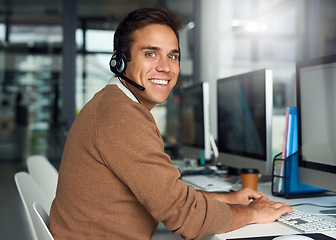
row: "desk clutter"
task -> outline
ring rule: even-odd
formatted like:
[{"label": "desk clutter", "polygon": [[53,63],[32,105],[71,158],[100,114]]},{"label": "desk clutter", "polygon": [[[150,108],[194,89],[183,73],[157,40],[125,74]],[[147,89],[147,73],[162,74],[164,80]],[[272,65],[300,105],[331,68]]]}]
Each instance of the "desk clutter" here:
[{"label": "desk clutter", "polygon": [[240,177],[223,178],[214,174],[212,175],[194,175],[182,176],[182,180],[192,185],[197,189],[206,191],[211,192],[218,192],[216,193],[223,192],[228,192],[235,191],[241,188],[240,181]]}]

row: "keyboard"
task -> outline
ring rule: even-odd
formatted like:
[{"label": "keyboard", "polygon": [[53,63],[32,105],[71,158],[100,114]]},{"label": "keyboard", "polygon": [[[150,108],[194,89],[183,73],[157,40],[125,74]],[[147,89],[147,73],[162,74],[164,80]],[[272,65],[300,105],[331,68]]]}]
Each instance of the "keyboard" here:
[{"label": "keyboard", "polygon": [[226,181],[215,175],[188,175],[186,176],[182,176],[182,180],[192,185],[198,189],[211,192],[230,192],[233,184],[228,181]]},{"label": "keyboard", "polygon": [[327,231],[331,231],[336,230],[336,223],[332,222],[311,214],[295,209],[294,209],[292,213],[288,213],[281,216],[277,221],[302,233],[309,233]]}]

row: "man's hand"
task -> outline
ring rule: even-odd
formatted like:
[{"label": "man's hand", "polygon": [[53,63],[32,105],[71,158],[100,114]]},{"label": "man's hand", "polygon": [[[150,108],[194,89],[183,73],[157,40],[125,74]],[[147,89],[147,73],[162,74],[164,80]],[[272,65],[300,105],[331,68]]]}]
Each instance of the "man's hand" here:
[{"label": "man's hand", "polygon": [[253,190],[249,188],[245,188],[235,192],[224,194],[212,193],[201,191],[204,194],[212,197],[217,200],[222,201],[228,203],[231,209],[232,215],[232,221],[231,228],[228,230],[231,231],[249,224],[257,223],[259,224],[270,223],[274,221],[282,215],[289,212],[293,211],[292,207],[284,203],[271,201],[266,195],[258,191]]},{"label": "man's hand", "polygon": [[261,197],[263,198],[256,199],[249,204],[249,207],[255,210],[256,214],[252,223],[260,223],[258,224],[268,223],[272,222],[279,218],[282,215],[289,212],[291,212],[294,210],[290,206],[281,202],[274,202],[272,201],[267,198]]},{"label": "man's hand", "polygon": [[292,207],[284,203],[278,202],[274,202],[270,200],[265,196],[252,200],[249,205],[239,205],[229,204],[232,214],[232,223],[229,231],[231,231],[249,224],[257,223],[259,224],[270,223],[274,221],[282,215],[289,212],[293,211]]},{"label": "man's hand", "polygon": [[236,204],[249,205],[252,200],[263,197],[268,198],[264,194],[258,191],[248,188],[243,188],[245,189],[238,190],[238,191],[226,194],[222,194],[222,196],[220,197],[224,198],[220,201],[224,201],[227,203],[232,204]]}]

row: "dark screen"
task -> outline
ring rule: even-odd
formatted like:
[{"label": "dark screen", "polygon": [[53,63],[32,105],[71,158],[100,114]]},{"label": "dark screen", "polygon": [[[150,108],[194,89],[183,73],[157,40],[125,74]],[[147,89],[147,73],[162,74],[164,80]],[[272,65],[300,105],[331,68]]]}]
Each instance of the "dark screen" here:
[{"label": "dark screen", "polygon": [[203,96],[203,92],[202,83],[194,86],[182,89],[181,94],[181,107],[182,141],[182,145],[189,146],[197,148],[204,148],[204,115]]},{"label": "dark screen", "polygon": [[261,159],[266,159],[266,117],[265,94],[265,71],[262,70],[252,72],[231,77],[219,79],[217,83],[218,125],[218,148],[220,152],[223,152]]}]

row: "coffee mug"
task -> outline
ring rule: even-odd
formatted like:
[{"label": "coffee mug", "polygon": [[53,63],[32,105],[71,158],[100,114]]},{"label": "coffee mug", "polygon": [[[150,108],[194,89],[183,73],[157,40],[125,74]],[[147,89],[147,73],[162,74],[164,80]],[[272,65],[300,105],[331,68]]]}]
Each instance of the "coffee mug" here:
[{"label": "coffee mug", "polygon": [[258,183],[259,173],[258,169],[248,168],[244,168],[242,169],[241,170],[241,176],[242,188],[246,188],[248,187],[252,189],[257,190],[258,186]]}]

